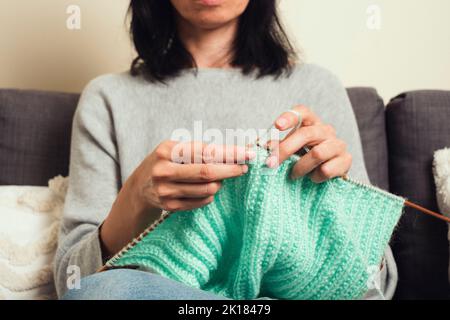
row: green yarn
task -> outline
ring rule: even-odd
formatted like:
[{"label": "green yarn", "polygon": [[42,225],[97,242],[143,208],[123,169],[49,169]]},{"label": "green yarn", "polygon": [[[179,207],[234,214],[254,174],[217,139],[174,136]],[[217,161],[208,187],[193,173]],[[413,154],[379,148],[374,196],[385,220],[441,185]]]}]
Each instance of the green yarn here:
[{"label": "green yarn", "polygon": [[268,169],[263,163],[267,153],[260,150],[256,161],[249,164],[249,174],[225,181],[214,202],[205,207],[188,212],[173,213],[153,230],[137,239],[108,262],[106,266],[123,267],[131,265],[154,271],[164,276],[191,286],[216,293],[234,299],[254,299],[260,297],[269,297],[279,299],[356,299],[362,297],[371,285],[372,270],[380,265],[384,251],[402,212],[404,199],[375,188],[352,181],[336,178],[321,184],[315,184],[307,177],[296,180],[289,179],[290,170],[299,158],[293,156],[275,170]]}]

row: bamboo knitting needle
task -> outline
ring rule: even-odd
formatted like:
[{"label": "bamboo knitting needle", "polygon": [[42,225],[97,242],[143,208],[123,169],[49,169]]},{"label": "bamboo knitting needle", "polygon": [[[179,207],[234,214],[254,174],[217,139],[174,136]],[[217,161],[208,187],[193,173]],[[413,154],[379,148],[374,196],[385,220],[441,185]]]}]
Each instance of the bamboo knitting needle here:
[{"label": "bamboo knitting needle", "polygon": [[416,204],[406,200],[405,202],[405,206],[415,209],[425,214],[432,216],[436,218],[447,222],[450,223],[450,218],[445,216],[441,214],[430,210],[420,206]]},{"label": "bamboo knitting needle", "polygon": [[[413,209],[417,210],[422,213],[432,216],[436,218],[447,222],[450,223],[450,218],[444,215],[425,208],[419,205],[407,200],[405,200],[404,205]],[[349,179],[347,175],[344,175],[343,177],[342,175],[342,179],[347,180]]]},{"label": "bamboo knitting needle", "polygon": [[[444,215],[425,208],[419,205],[407,200],[405,200],[404,205],[407,207],[409,207],[427,215],[428,215],[432,216],[436,218],[444,221],[450,223],[450,218]],[[347,180],[349,179],[347,175],[345,175],[341,177],[342,179]]]}]

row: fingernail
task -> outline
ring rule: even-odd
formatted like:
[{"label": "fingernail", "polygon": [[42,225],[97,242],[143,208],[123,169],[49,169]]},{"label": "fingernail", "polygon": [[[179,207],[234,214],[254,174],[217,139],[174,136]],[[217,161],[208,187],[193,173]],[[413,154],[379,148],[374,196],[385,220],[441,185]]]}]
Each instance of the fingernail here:
[{"label": "fingernail", "polygon": [[278,166],[278,162],[276,157],[270,156],[272,157],[270,157],[266,160],[266,164],[269,168],[274,169]]},{"label": "fingernail", "polygon": [[245,175],[248,171],[249,170],[247,165],[244,165],[242,168],[243,175],[244,173]]},{"label": "fingernail", "polygon": [[277,120],[276,123],[280,128],[284,128],[287,124],[288,121],[284,118],[281,118]]}]

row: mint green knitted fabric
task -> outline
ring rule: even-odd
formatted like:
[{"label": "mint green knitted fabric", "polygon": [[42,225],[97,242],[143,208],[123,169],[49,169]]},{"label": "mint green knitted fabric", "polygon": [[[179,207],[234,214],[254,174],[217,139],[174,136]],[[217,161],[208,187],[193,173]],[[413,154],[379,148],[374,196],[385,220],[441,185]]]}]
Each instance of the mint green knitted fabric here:
[{"label": "mint green knitted fabric", "polygon": [[317,185],[306,177],[296,180],[289,179],[290,170],[299,158],[293,157],[286,161],[276,170],[269,169],[264,165],[265,151],[259,151],[257,160],[249,165],[249,173],[241,177],[224,181],[223,186],[211,205],[188,212],[173,213],[154,230],[122,251],[108,262],[107,266],[119,267],[132,265],[150,269],[164,276],[191,286],[216,293],[234,299],[254,299],[260,297],[269,297],[279,299],[358,299],[365,293],[370,285],[371,271],[379,266],[385,249],[402,212],[405,200],[375,188],[339,178]]}]

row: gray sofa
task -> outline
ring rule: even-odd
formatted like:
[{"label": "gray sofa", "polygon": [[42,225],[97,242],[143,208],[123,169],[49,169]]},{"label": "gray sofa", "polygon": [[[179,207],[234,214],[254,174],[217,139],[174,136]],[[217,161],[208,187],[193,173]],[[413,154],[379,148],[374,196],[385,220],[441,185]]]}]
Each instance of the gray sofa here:
[{"label": "gray sofa", "polygon": [[[436,200],[431,168],[434,151],[450,145],[450,92],[442,91],[420,91],[404,93],[392,99],[386,108],[374,88],[350,88],[348,92],[358,121],[369,175],[373,184],[402,196],[433,210],[438,210]],[[0,90],[0,185],[47,185],[48,179],[59,174],[68,175],[69,154],[72,117],[80,95],[72,94],[16,90]],[[396,299],[448,299],[450,290],[447,275],[449,256],[447,236],[447,225],[440,221],[407,208],[393,237],[391,243],[398,266],[399,280],[396,295]]]}]

